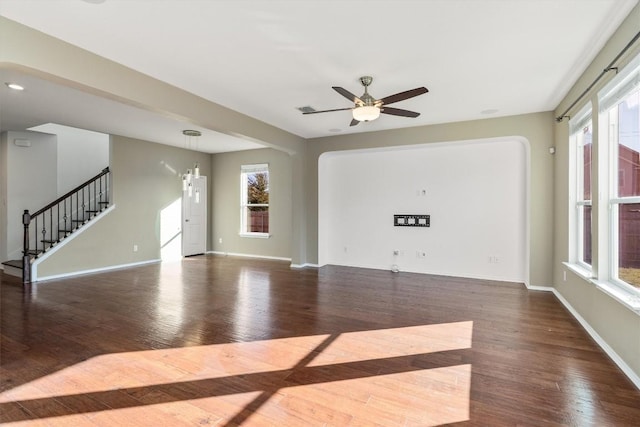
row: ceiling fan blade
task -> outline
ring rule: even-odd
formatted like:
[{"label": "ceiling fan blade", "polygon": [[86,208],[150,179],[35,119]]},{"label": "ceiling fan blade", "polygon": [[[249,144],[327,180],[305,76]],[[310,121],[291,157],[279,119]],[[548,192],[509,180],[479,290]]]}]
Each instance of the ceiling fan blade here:
[{"label": "ceiling fan blade", "polygon": [[379,100],[381,102],[386,105],[408,99],[428,92],[428,89],[424,87],[420,87],[414,89],[402,92],[392,95],[386,97]]},{"label": "ceiling fan blade", "polygon": [[419,116],[421,114],[420,113],[412,111],[401,109],[389,107],[387,107],[383,105],[381,108],[381,113],[392,115],[415,118]]},{"label": "ceiling fan blade", "polygon": [[335,87],[331,87],[340,94],[354,103],[359,104],[363,104],[363,101],[358,97],[352,93],[345,89],[341,87],[339,87],[333,86]]},{"label": "ceiling fan blade", "polygon": [[350,126],[355,126],[359,124],[361,122],[355,119],[351,119],[353,120],[351,121]]},{"label": "ceiling fan blade", "polygon": [[301,113],[304,115],[308,114],[312,114],[321,113],[338,111],[351,110],[353,109],[353,107],[350,107],[346,108],[341,108],[325,110],[313,111],[305,112]]}]

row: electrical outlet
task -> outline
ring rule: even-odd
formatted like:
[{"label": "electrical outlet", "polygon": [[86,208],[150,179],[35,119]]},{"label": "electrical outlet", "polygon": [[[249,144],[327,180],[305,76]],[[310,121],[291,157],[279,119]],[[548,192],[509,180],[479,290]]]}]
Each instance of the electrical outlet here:
[{"label": "electrical outlet", "polygon": [[138,246],[139,245],[135,244],[133,246],[133,252],[137,252],[138,250]]},{"label": "electrical outlet", "polygon": [[223,240],[220,236],[219,240],[219,244],[222,244]]}]

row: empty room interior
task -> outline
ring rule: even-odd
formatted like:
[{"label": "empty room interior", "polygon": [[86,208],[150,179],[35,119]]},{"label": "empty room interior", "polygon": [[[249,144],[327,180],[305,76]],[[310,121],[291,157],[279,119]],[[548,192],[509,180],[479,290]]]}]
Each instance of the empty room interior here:
[{"label": "empty room interior", "polygon": [[640,3],[636,0],[230,1],[6,0],[0,1],[0,422],[4,426],[640,426]]}]

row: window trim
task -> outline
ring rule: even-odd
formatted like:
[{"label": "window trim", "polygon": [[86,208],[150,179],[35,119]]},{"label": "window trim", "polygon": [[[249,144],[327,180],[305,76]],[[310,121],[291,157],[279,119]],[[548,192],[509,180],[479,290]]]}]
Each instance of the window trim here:
[{"label": "window trim", "polygon": [[[240,237],[268,239],[271,235],[270,231],[266,233],[262,232],[253,232],[247,231],[246,216],[246,209],[249,207],[267,207],[270,212],[270,203],[266,204],[251,204],[247,203],[247,193],[248,187],[246,184],[247,180],[246,178],[247,174],[254,173],[266,172],[269,177],[269,163],[261,163],[259,164],[247,164],[241,165],[240,182],[240,228],[239,235]],[[270,223],[269,225],[269,231],[270,229]]]},{"label": "window trim", "polygon": [[[594,254],[593,241],[593,219],[592,222],[592,245],[591,249],[592,259],[592,264],[588,264],[584,260],[584,206],[590,206],[592,210],[592,219],[593,217],[593,186],[591,182],[591,200],[584,199],[584,144],[580,134],[588,125],[593,132],[592,106],[590,101],[569,122],[570,130],[570,160],[571,164],[570,171],[570,210],[572,217],[570,221],[570,249],[571,247],[570,259],[581,269],[589,272],[589,276],[593,268],[593,258]],[[593,160],[591,166],[591,177],[593,177]],[[593,158],[593,144],[592,146],[592,160]]]},{"label": "window trim", "polygon": [[[631,301],[625,304],[640,314],[640,288],[630,284],[619,278],[619,206],[625,204],[640,203],[640,196],[618,197],[619,146],[618,135],[618,105],[626,98],[640,89],[640,54],[633,59],[610,81],[598,92],[598,122],[600,130],[598,137],[599,152],[602,157],[598,161],[598,173],[599,181],[600,197],[607,214],[600,220],[599,228],[599,259],[603,261],[603,265],[598,270],[598,277],[593,282],[602,290],[613,297],[622,295],[623,300]],[[612,119],[612,112],[615,108],[615,118]]]}]

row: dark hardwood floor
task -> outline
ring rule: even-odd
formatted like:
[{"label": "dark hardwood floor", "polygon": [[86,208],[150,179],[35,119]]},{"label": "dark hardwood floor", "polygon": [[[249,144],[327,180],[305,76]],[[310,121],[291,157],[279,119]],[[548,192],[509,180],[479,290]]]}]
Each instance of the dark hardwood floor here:
[{"label": "dark hardwood floor", "polygon": [[1,274],[0,422],[4,425],[141,426],[221,425],[336,426],[636,426],[640,425],[640,393],[551,293],[530,291],[518,284],[329,266],[319,269],[292,270],[285,262],[204,256],[168,263],[40,283],[25,292],[18,279]]}]

